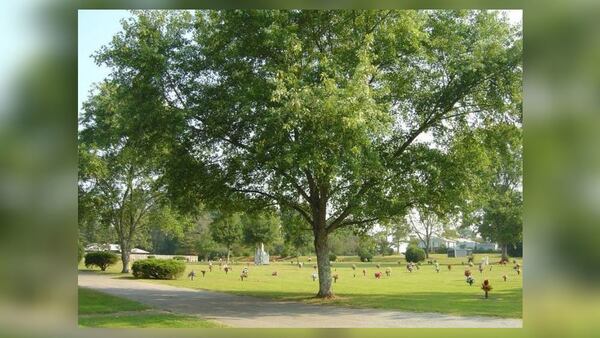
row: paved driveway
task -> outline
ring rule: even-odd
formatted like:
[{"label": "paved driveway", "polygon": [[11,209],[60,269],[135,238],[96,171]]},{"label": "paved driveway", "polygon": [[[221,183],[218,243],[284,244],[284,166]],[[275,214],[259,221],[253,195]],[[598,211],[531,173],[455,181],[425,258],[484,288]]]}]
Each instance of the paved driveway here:
[{"label": "paved driveway", "polygon": [[273,301],[259,298],[207,291],[189,289],[128,279],[113,278],[115,276],[80,271],[78,278],[78,285],[138,301],[158,309],[180,313],[196,315],[221,322],[232,327],[289,328],[405,328],[509,328],[522,327],[522,320],[487,317],[466,317],[433,313],[422,313],[369,309],[358,309],[330,306],[309,305],[296,302]]}]

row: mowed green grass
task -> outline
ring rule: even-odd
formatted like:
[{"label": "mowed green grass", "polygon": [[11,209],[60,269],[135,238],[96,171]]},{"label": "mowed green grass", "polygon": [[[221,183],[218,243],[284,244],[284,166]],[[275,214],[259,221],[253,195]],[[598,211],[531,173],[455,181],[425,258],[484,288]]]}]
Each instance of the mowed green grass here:
[{"label": "mowed green grass", "polygon": [[224,327],[220,324],[195,317],[155,311],[140,303],[123,298],[84,288],[78,288],[79,308],[79,327],[108,328],[205,328]]},{"label": "mowed green grass", "polygon": [[[376,257],[374,263],[362,263],[351,257],[340,257],[341,262],[333,263],[333,274],[338,274],[339,280],[332,285],[336,298],[328,301],[314,298],[318,288],[318,282],[313,282],[311,276],[315,262],[308,262],[306,257],[299,258],[305,265],[301,269],[287,261],[274,263],[267,266],[249,266],[249,278],[242,282],[239,277],[241,269],[247,265],[243,263],[233,265],[233,270],[227,274],[215,265],[210,273],[206,263],[188,264],[185,274],[177,280],[151,281],[175,286],[225,292],[284,300],[300,301],[317,304],[330,304],[343,306],[457,314],[462,315],[478,315],[517,318],[522,318],[522,275],[517,275],[512,262],[505,266],[495,264],[499,259],[499,255],[489,254],[475,254],[475,266],[470,268],[476,281],[471,287],[466,283],[464,273],[468,267],[466,258],[449,258],[444,255],[431,255],[431,259],[437,259],[440,264],[440,273],[436,272],[434,266],[424,263],[419,270],[408,272],[405,261],[397,256]],[[489,299],[484,299],[480,284],[487,278],[493,287]],[[490,256],[491,272],[489,265],[481,274],[477,268],[477,263],[485,256]],[[188,280],[187,275],[193,269],[197,275],[194,281]],[[388,266],[393,270],[390,277],[385,276],[385,270]],[[381,271],[383,276],[379,280],[374,277],[375,271]],[[206,277],[202,277],[200,270],[206,270]],[[351,270],[352,263],[357,265],[356,271]],[[452,269],[448,271],[447,264],[453,264]],[[508,281],[503,280],[502,275],[507,275]],[[279,276],[271,276],[276,270]],[[381,264],[380,268],[375,267],[377,263]],[[366,269],[366,276],[361,272]]]},{"label": "mowed green grass", "polygon": [[81,287],[78,290],[79,315],[101,314],[130,311],[142,311],[150,308],[140,303],[123,298],[114,296],[104,293]]}]

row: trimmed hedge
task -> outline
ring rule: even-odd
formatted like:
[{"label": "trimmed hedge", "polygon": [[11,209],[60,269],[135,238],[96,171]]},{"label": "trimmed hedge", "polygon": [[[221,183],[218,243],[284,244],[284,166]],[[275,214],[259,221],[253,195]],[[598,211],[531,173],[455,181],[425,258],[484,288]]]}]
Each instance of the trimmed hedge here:
[{"label": "trimmed hedge", "polygon": [[97,266],[102,270],[100,271],[105,271],[107,267],[114,264],[118,262],[118,257],[116,254],[106,251],[101,251],[97,252],[91,252],[85,255],[85,266],[88,268],[92,266]]},{"label": "trimmed hedge", "polygon": [[405,256],[407,262],[412,262],[416,263],[425,260],[425,251],[417,246],[410,246],[406,249]]},{"label": "trimmed hedge", "polygon": [[175,279],[181,276],[185,270],[186,266],[184,262],[179,260],[144,259],[146,260],[139,260],[134,262],[132,266],[132,273],[135,278],[150,279]]},{"label": "trimmed hedge", "polygon": [[335,262],[337,259],[337,255],[333,253],[331,253],[330,252],[329,257],[330,262]]},{"label": "trimmed hedge", "polygon": [[176,256],[172,258],[175,260],[187,261],[187,258],[182,256]]}]

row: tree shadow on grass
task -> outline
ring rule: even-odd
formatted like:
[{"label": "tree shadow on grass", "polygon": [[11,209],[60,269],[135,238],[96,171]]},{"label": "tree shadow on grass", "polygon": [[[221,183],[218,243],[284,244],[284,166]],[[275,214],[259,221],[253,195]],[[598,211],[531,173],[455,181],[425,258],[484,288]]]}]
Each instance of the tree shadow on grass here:
[{"label": "tree shadow on grass", "polygon": [[448,315],[517,318],[522,318],[521,290],[500,291],[490,295],[489,299],[483,299],[483,292],[470,294],[445,292],[432,292],[397,294],[354,294],[348,295],[340,293],[338,298],[330,300],[316,300],[313,294],[305,293],[266,291],[238,292],[223,292],[177,289],[150,289],[116,288],[112,287],[111,293],[138,301],[159,309],[164,309],[175,312],[213,316],[228,316],[250,318],[285,315],[309,315],[317,313],[328,315],[345,315],[371,311],[375,309],[399,312],[388,315],[406,319],[422,315]]}]

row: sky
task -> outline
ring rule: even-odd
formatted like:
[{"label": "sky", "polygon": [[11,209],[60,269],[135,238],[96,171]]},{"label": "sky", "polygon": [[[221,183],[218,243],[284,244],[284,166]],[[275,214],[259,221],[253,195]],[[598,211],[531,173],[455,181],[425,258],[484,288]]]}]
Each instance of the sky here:
[{"label": "sky", "polygon": [[122,10],[79,10],[78,15],[78,111],[81,111],[82,103],[87,99],[90,90],[94,84],[100,82],[109,75],[109,69],[104,66],[97,66],[92,57],[92,56],[100,47],[109,43],[114,35],[121,30],[121,26],[120,21],[125,18],[130,17],[130,12]]},{"label": "sky", "polygon": [[[100,47],[109,43],[114,35],[121,30],[120,20],[132,16],[127,10],[79,10],[78,15],[78,111],[81,110],[82,104],[87,98],[94,84],[100,82],[109,75],[109,68],[96,65],[92,56]],[[512,23],[522,23],[522,10],[507,10],[506,13]]]}]

